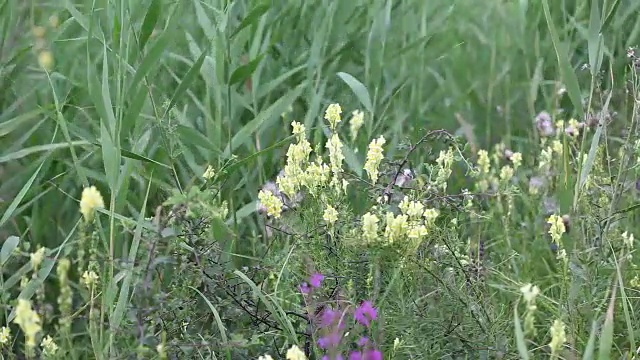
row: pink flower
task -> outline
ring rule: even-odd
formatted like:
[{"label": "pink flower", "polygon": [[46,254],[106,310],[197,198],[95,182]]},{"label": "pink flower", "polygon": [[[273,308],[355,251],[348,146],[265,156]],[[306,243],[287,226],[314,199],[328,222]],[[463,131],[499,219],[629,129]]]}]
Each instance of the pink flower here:
[{"label": "pink flower", "polygon": [[354,351],[350,353],[349,358],[348,360],[363,360],[362,353],[358,351]]},{"label": "pink flower", "polygon": [[311,290],[306,282],[303,282],[299,287],[299,291],[304,295],[308,295],[310,293],[310,289]]},{"label": "pink flower", "polygon": [[369,340],[367,337],[362,337],[357,341],[357,345],[360,347],[363,347],[368,344]]},{"label": "pink flower", "polygon": [[310,276],[309,283],[313,288],[317,288],[321,286],[321,284],[324,279],[324,275],[323,275],[319,273],[315,273]]},{"label": "pink flower", "polygon": [[363,355],[362,360],[383,360],[382,353],[378,350],[372,349],[374,350],[368,350],[364,351]]},{"label": "pink flower", "polygon": [[354,311],[354,319],[363,326],[368,327],[371,321],[377,319],[377,312],[370,301],[365,301]]},{"label": "pink flower", "polygon": [[321,337],[317,342],[319,347],[324,350],[336,348],[339,344],[341,339],[340,333],[336,332],[333,332],[324,337]]}]

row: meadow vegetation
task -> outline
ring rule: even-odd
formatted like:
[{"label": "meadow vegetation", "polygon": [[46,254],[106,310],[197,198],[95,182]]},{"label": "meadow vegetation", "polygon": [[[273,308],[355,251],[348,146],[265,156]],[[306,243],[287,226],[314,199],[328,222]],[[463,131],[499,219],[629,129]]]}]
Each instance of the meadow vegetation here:
[{"label": "meadow vegetation", "polygon": [[635,255],[640,188],[640,50],[640,2],[620,0],[434,0],[272,1],[224,0],[0,0],[0,359],[345,359],[640,359],[640,256]]}]

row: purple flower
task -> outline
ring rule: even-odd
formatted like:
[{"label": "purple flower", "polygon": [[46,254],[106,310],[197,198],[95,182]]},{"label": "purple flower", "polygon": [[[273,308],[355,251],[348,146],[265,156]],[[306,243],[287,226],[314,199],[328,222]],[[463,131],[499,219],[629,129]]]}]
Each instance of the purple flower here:
[{"label": "purple flower", "polygon": [[338,323],[338,329],[344,329],[344,323],[342,317],[342,313],[333,309],[327,306],[322,312],[320,316],[319,323],[319,328],[327,328]]},{"label": "purple flower", "polygon": [[302,294],[307,295],[310,293],[310,289],[311,290],[306,282],[304,282],[299,286],[299,290]]},{"label": "purple flower", "polygon": [[328,335],[324,337],[319,338],[317,342],[319,347],[324,350],[336,348],[339,344],[341,339],[340,333],[337,332],[333,332]]},{"label": "purple flower", "polygon": [[379,350],[371,349],[373,350],[368,350],[364,351],[363,355],[362,360],[381,360],[383,359],[382,354]]},{"label": "purple flower", "polygon": [[349,358],[348,360],[363,360],[362,353],[358,351],[354,351],[350,353]]},{"label": "purple flower", "polygon": [[336,354],[334,358],[329,357],[328,355],[324,355],[321,359],[322,360],[341,360],[345,359],[340,354]]},{"label": "purple flower", "polygon": [[362,337],[357,341],[357,345],[360,347],[363,347],[368,344],[369,340],[367,337]]},{"label": "purple flower", "polygon": [[354,319],[363,326],[368,327],[371,321],[377,319],[377,312],[370,301],[365,301],[354,311]]},{"label": "purple flower", "polygon": [[309,283],[313,288],[317,288],[321,286],[321,284],[324,279],[324,275],[323,275],[319,273],[315,273],[310,276]]}]

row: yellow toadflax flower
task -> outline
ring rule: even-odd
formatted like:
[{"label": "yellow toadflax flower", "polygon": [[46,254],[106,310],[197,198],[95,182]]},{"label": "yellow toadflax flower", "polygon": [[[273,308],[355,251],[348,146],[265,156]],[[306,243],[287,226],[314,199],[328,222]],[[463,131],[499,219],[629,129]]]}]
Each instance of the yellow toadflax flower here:
[{"label": "yellow toadflax flower", "polygon": [[18,299],[18,303],[15,310],[17,312],[13,322],[20,326],[25,336],[25,343],[28,348],[34,348],[36,345],[36,336],[42,330],[40,316],[31,308],[31,301],[23,299]]},{"label": "yellow toadflax flower", "polygon": [[364,169],[367,173],[372,182],[372,183],[376,183],[379,176],[378,168],[383,158],[383,146],[386,142],[385,137],[381,136],[377,139],[372,140],[369,146],[364,167]]},{"label": "yellow toadflax flower", "polygon": [[553,241],[556,245],[560,245],[560,239],[562,235],[566,232],[566,229],[562,217],[557,215],[552,215],[548,218],[547,222],[550,226],[548,233],[549,233]]},{"label": "yellow toadflax flower", "polygon": [[329,224],[329,225],[333,225],[338,219],[338,213],[336,209],[329,205],[327,205],[323,215],[323,220]]},{"label": "yellow toadflax flower", "polygon": [[275,218],[280,218],[282,212],[283,202],[271,192],[269,191],[260,190],[259,195],[258,193],[258,198],[261,204],[266,208],[268,216],[272,216]]},{"label": "yellow toadflax flower", "polygon": [[48,335],[42,340],[41,344],[42,350],[42,354],[46,357],[55,355],[59,348],[52,338],[50,338],[52,337]]},{"label": "yellow toadflax flower", "polygon": [[212,179],[215,175],[215,173],[213,167],[210,165],[208,165],[203,175],[203,178],[207,180],[208,180]]},{"label": "yellow toadflax flower", "polygon": [[11,336],[10,329],[7,327],[4,326],[0,328],[0,347],[9,343],[11,339]]},{"label": "yellow toadflax flower", "polygon": [[273,358],[268,354],[264,354],[266,355],[260,356],[259,355],[258,360],[273,360]]},{"label": "yellow toadflax flower", "polygon": [[555,320],[553,325],[550,330],[552,339],[549,345],[551,349],[551,354],[552,358],[556,358],[559,352],[562,348],[566,341],[565,324],[560,320]]},{"label": "yellow toadflax flower", "polygon": [[368,212],[362,216],[362,229],[364,237],[368,241],[372,241],[377,239],[378,225],[379,220],[377,216]]},{"label": "yellow toadflax flower", "polygon": [[357,137],[358,132],[364,122],[364,114],[361,110],[356,110],[352,112],[352,117],[350,121],[350,132],[351,140],[354,141]]},{"label": "yellow toadflax flower", "polygon": [[99,278],[99,276],[93,271],[85,271],[82,276],[81,282],[89,289],[90,289],[98,282]]},{"label": "yellow toadflax flower", "polygon": [[100,193],[95,186],[91,186],[84,189],[82,193],[80,204],[80,211],[84,217],[87,222],[92,221],[97,208],[104,208],[104,202],[102,197]]},{"label": "yellow toadflax flower", "polygon": [[286,360],[307,360],[307,359],[304,353],[298,346],[294,345],[289,349],[287,351],[286,356]]},{"label": "yellow toadflax flower", "polygon": [[334,104],[330,104],[326,110],[325,113],[324,119],[328,121],[330,125],[332,131],[336,131],[335,130],[339,122],[341,122],[341,116],[342,110],[339,104],[335,103]]}]

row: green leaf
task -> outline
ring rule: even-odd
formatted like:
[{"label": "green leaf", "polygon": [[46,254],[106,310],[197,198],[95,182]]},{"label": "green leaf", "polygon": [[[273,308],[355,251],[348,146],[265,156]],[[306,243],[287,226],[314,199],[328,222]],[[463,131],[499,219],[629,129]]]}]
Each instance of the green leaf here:
[{"label": "green leaf", "polygon": [[[127,267],[124,271],[125,273],[117,303],[110,316],[109,315],[110,329],[112,334],[118,330],[126,308],[129,303],[129,293],[134,274],[134,266],[138,252],[139,245],[141,240],[143,227],[141,226],[145,221],[145,213],[151,185],[151,181],[149,181],[145,197],[141,206],[133,239],[128,255]],[[115,279],[111,279],[115,286]]]},{"label": "green leaf", "polygon": [[153,0],[149,7],[144,19],[141,29],[139,47],[142,52],[156,25],[161,13],[162,5],[161,0]]},{"label": "green leaf", "polygon": [[85,145],[89,145],[90,143],[86,141],[74,141],[70,143],[56,143],[52,144],[40,145],[35,146],[21,149],[17,151],[4,155],[0,156],[0,164],[15,160],[20,159],[33,154],[40,152],[48,152],[53,151],[59,149],[66,149],[72,147]]},{"label": "green leaf", "polygon": [[241,22],[235,30],[231,35],[231,38],[235,37],[241,30],[250,25],[254,23],[264,14],[268,11],[271,6],[270,1],[263,1],[258,3]]},{"label": "green leaf", "polygon": [[599,351],[599,360],[608,360],[610,359],[613,341],[614,312],[615,308],[615,303],[616,293],[617,287],[614,286],[610,301],[610,303],[605,316],[605,320],[602,331],[600,336]]},{"label": "green leaf", "polygon": [[517,348],[519,353],[522,360],[529,360],[529,352],[526,345],[525,338],[518,312],[518,303],[514,307],[514,323],[516,339]]},{"label": "green leaf", "polygon": [[20,239],[16,236],[9,236],[4,242],[0,251],[0,268],[3,267],[19,244]]},{"label": "green leaf", "polygon": [[9,220],[31,187],[33,183],[37,177],[44,164],[44,162],[39,165],[39,166],[31,177],[23,186],[19,192],[15,197],[0,219],[0,228]]},{"label": "green leaf", "polygon": [[347,73],[343,72],[338,72],[338,76],[349,86],[361,103],[365,108],[367,110],[371,113],[373,112],[373,107],[369,93],[367,89],[361,82],[351,75]]},{"label": "green leaf", "polygon": [[9,120],[3,121],[2,122],[0,118],[0,138],[12,132],[22,125],[24,124],[28,124],[31,120],[44,113],[44,109],[36,109],[19,115]]},{"label": "green leaf", "polygon": [[583,354],[583,360],[593,360],[593,358],[595,351],[595,342],[597,334],[597,321],[594,320],[592,323],[591,333],[590,334],[588,342]]},{"label": "green leaf", "polygon": [[257,115],[255,119],[252,120],[242,127],[233,137],[226,149],[223,156],[227,158],[241,145],[245,143],[255,131],[256,131],[262,126],[269,123],[268,120],[278,119],[281,114],[298,98],[306,86],[306,81],[294,88],[285,95],[276,101],[268,108]]},{"label": "green leaf", "polygon": [[232,86],[250,77],[256,69],[261,61],[264,57],[265,53],[259,55],[254,59],[243,65],[235,69],[232,73],[229,80],[229,85]]},{"label": "green leaf", "polygon": [[582,103],[582,97],[580,88],[577,77],[570,63],[568,55],[565,46],[561,43],[550,13],[549,4],[549,0],[542,0],[542,2],[545,18],[547,23],[554,47],[560,70],[561,76],[575,110],[577,112],[580,119],[584,118],[584,111]]},{"label": "green leaf", "polygon": [[206,56],[206,51],[203,51],[202,53],[196,61],[191,67],[186,74],[174,92],[172,96],[168,106],[166,109],[163,117],[165,117],[169,112],[176,104],[178,100],[186,91],[199,73],[203,63]]},{"label": "green leaf", "polygon": [[587,41],[589,58],[589,62],[591,74],[595,77],[600,71],[604,50],[604,44],[601,32],[601,17],[597,0],[593,0],[591,3],[591,7],[588,37]]}]

